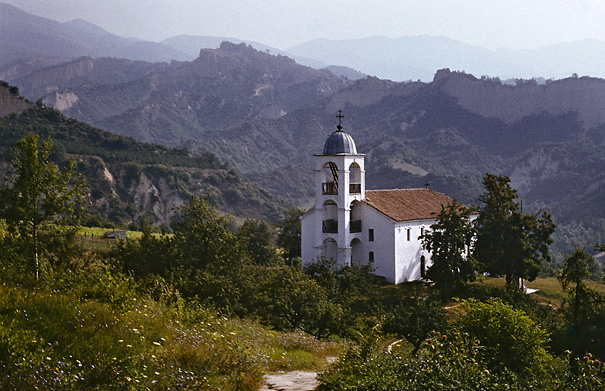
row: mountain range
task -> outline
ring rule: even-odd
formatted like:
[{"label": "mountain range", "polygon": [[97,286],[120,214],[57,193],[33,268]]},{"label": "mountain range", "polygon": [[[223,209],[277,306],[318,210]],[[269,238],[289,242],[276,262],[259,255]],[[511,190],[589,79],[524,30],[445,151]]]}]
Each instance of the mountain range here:
[{"label": "mountain range", "polygon": [[244,42],[258,50],[275,55],[287,56],[304,65],[319,69],[328,67],[340,76],[345,76],[353,80],[368,75],[396,81],[418,80],[430,81],[437,70],[447,68],[473,74],[500,78],[514,84],[514,79],[561,79],[576,74],[582,76],[605,77],[605,42],[594,39],[563,43],[536,49],[516,50],[504,49],[492,50],[471,45],[440,36],[413,36],[394,38],[379,36],[347,40],[314,40],[281,50],[261,43],[232,37],[199,36],[183,35],[172,37],[159,42],[152,42],[116,36],[91,23],[81,20],[62,23],[32,15],[5,3],[0,3],[0,67],[6,73],[13,61],[27,57],[44,59],[44,66],[85,56],[94,58],[112,57],[151,62],[191,61],[199,56],[200,49],[217,49],[224,40],[238,44]]},{"label": "mountain range", "polygon": [[0,77],[18,86],[26,97],[34,101],[39,99],[69,116],[103,129],[145,141],[187,149],[196,153],[211,153],[240,172],[253,183],[302,207],[308,205],[313,196],[313,154],[320,153],[326,137],[335,130],[339,109],[344,115],[344,129],[353,136],[360,152],[366,154],[366,177],[368,188],[429,187],[473,205],[482,191],[481,181],[486,172],[510,176],[522,199],[524,210],[532,212],[545,209],[551,212],[557,224],[557,252],[569,251],[573,245],[588,246],[604,241],[605,225],[605,157],[602,152],[605,141],[605,115],[600,105],[605,99],[605,81],[597,78],[573,76],[558,80],[541,80],[516,78],[513,82],[444,68],[434,73],[429,82],[396,82],[375,77],[348,78],[329,70],[303,66],[286,56],[266,49],[259,51],[248,45],[223,42],[218,48],[199,50],[196,59],[167,62],[146,62],[130,59],[79,57],[45,64],[46,59],[32,57],[15,61],[0,68]]}]

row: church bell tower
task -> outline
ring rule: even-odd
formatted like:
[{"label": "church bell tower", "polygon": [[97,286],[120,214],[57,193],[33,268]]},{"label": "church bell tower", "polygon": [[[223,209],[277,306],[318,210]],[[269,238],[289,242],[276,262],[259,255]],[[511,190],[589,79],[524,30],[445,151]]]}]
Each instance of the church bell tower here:
[{"label": "church bell tower", "polygon": [[354,140],[350,135],[343,131],[342,122],[343,117],[339,110],[337,130],[326,139],[322,154],[315,154],[315,192],[316,196],[315,207],[315,241],[314,246],[316,259],[323,256],[334,260],[338,266],[349,265],[357,260],[352,258],[352,249],[361,240],[361,219],[355,205],[365,198],[365,182],[364,155],[358,154]]}]

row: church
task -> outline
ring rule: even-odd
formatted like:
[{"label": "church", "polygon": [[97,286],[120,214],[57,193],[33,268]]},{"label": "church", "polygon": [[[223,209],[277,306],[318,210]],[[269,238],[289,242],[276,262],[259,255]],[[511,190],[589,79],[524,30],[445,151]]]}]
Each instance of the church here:
[{"label": "church", "polygon": [[446,195],[429,189],[366,190],[365,177],[364,154],[358,154],[353,138],[343,131],[340,114],[336,131],[329,136],[324,144],[323,153],[314,155],[315,167],[315,203],[301,218],[301,257],[303,266],[316,261],[322,257],[333,259],[338,266],[372,264],[376,274],[385,278],[387,282],[398,284],[402,282],[424,279],[432,255],[423,248],[420,237],[434,222],[443,205],[447,205],[455,201]]}]

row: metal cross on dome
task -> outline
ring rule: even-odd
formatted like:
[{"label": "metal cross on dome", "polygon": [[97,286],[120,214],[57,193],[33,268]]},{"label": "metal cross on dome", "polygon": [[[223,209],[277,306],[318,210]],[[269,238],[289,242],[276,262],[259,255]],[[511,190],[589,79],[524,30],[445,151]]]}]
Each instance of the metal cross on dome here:
[{"label": "metal cross on dome", "polygon": [[342,118],[344,118],[344,115],[341,114],[341,110],[338,111],[339,114],[335,117],[339,118],[339,123],[337,127],[338,132],[339,131],[342,131]]}]

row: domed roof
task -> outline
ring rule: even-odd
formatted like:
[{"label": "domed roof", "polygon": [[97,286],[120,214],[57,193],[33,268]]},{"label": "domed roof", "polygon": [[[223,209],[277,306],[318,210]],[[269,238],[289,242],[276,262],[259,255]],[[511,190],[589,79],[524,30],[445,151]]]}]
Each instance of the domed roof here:
[{"label": "domed roof", "polygon": [[351,154],[357,154],[356,146],[354,141],[352,137],[348,134],[342,130],[340,122],[337,127],[337,131],[331,134],[326,140],[323,151],[323,155]]}]

